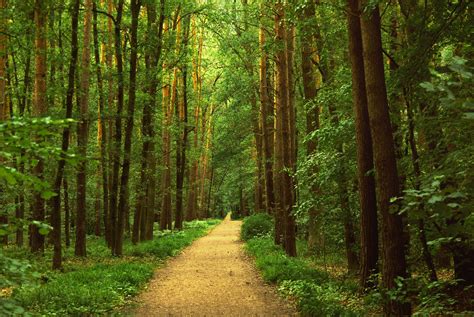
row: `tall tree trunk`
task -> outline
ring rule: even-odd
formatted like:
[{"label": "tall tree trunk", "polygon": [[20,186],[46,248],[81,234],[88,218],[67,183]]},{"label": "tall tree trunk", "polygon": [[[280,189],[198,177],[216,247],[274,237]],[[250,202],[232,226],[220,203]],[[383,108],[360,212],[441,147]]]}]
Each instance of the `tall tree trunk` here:
[{"label": "tall tree trunk", "polygon": [[[116,99],[116,95],[114,92],[114,70],[113,59],[115,47],[115,38],[114,23],[110,16],[107,20],[107,34],[105,38],[105,65],[107,70],[105,78],[108,84],[107,87],[107,104],[108,114],[112,114],[114,107],[114,100]],[[107,148],[108,164],[108,191],[109,195],[108,212],[107,218],[103,223],[108,225],[105,231],[107,244],[111,249],[113,246],[114,227],[112,223],[112,196],[113,179],[114,171],[113,173],[114,164],[113,166],[114,158],[114,143],[113,139],[114,133],[114,121],[111,117],[107,122],[106,126],[108,139]],[[113,16],[113,0],[101,0],[106,3],[108,15]]]},{"label": "tall tree trunk", "polygon": [[[269,92],[270,88],[268,82],[268,55],[265,49],[266,39],[264,25],[262,20],[259,32],[260,60],[260,85],[259,89],[260,95],[260,114],[263,154],[263,163],[265,183],[265,205],[267,213],[272,214],[274,213],[274,201],[275,203],[273,184],[273,124],[273,104],[270,99]],[[262,3],[262,14],[264,8]]]},{"label": "tall tree trunk", "polygon": [[279,144],[280,155],[280,159],[282,159],[281,170],[275,172],[280,173],[281,191],[281,205],[284,227],[284,245],[286,253],[290,256],[296,256],[296,235],[295,220],[292,211],[294,196],[293,178],[289,171],[293,171],[292,161],[294,156],[292,144],[293,140],[291,125],[291,112],[290,107],[294,104],[290,101],[289,90],[290,86],[288,73],[292,68],[288,66],[287,26],[285,22],[285,9],[282,1],[278,1],[275,5],[275,26],[276,42],[281,44],[282,48],[279,48],[276,53],[276,87],[277,121],[279,117],[280,125],[280,133],[277,133],[277,139]]},{"label": "tall tree trunk", "polygon": [[87,150],[89,123],[89,100],[90,62],[90,51],[93,7],[92,0],[85,0],[85,7],[84,24],[83,47],[81,61],[80,90],[79,92],[81,120],[78,124],[77,141],[79,154],[81,156],[81,160],[78,165],[77,174],[77,198],[76,221],[76,229],[75,252],[75,256],[86,256],[86,223],[87,205],[86,201],[87,195],[86,181],[87,169]]},{"label": "tall tree trunk", "polygon": [[[389,289],[396,288],[396,277],[407,277],[407,266],[405,256],[405,245],[403,237],[403,226],[401,217],[398,213],[399,205],[390,201],[400,195],[400,191],[395,152],[395,148],[390,121],[388,104],[385,81],[380,24],[378,5],[361,18],[361,26],[367,99],[374,155],[374,163],[376,172],[378,193],[378,203],[380,210],[382,225],[383,265],[382,276],[383,286]],[[411,311],[410,304],[390,299],[384,307],[386,315],[409,315]]]},{"label": "tall tree trunk", "polygon": [[[164,170],[162,176],[162,201],[160,219],[160,230],[172,229],[172,224],[170,220],[172,213],[171,179],[171,130],[170,132],[171,127],[174,103],[175,101],[175,94],[177,82],[177,68],[174,69],[172,77],[173,77],[173,81],[171,82],[169,70],[169,67],[165,61],[163,64],[163,78],[162,99],[163,121],[162,141],[163,153],[163,168]],[[167,21],[164,27],[165,32],[169,32]]]},{"label": "tall tree trunk", "polygon": [[[201,67],[203,40],[203,34],[197,28],[195,21],[193,19],[192,28],[192,38],[196,39],[193,46],[197,46],[197,53],[193,58],[193,90],[196,95],[196,99],[194,111],[194,134],[192,147],[196,152],[198,149],[200,128],[199,128],[201,120],[204,120],[201,115],[202,110],[201,105]],[[194,158],[191,167],[189,181],[189,190],[186,211],[186,219],[188,222],[197,218],[198,175],[199,171],[198,159]]]},{"label": "tall tree trunk", "polygon": [[[0,0],[0,12],[2,12],[2,16],[0,16],[0,123],[9,119],[10,115],[9,116],[10,109],[7,100],[7,75],[6,73],[8,56],[7,51],[7,36],[6,38],[7,30],[7,17],[5,13],[7,6],[6,0]],[[0,223],[6,225],[8,221],[7,211],[2,210],[0,217]],[[7,245],[8,243],[8,235],[6,234],[0,237],[2,244]],[[5,162],[3,157],[0,157],[0,164],[4,164]],[[0,188],[0,195],[2,194],[2,190]]]},{"label": "tall tree trunk", "polygon": [[0,9],[2,13],[2,16],[0,16],[0,120],[3,121],[9,119],[9,109],[6,96],[7,91],[6,87],[7,87],[6,73],[8,56],[7,51],[7,17],[6,13],[7,7],[7,0],[0,0]]},{"label": "tall tree trunk", "polygon": [[[107,241],[110,238],[108,218],[109,220],[109,192],[108,173],[109,169],[107,157],[107,148],[108,138],[107,128],[105,125],[104,115],[105,111],[105,98],[102,72],[101,67],[100,52],[98,30],[98,17],[96,9],[96,3],[94,0],[93,27],[94,53],[97,82],[97,87],[99,95],[98,108],[98,139],[100,154],[100,168],[99,172],[102,177],[102,196],[103,212],[102,217],[104,225],[104,235]],[[101,219],[99,217],[98,222],[98,228],[100,231],[100,223]]]},{"label": "tall tree trunk", "polygon": [[274,107],[275,119],[274,150],[274,182],[275,204],[275,244],[284,244],[285,236],[285,220],[284,208],[283,177],[284,168],[283,147],[283,138],[282,133],[283,125],[282,112],[284,107],[283,103],[287,102],[287,92],[286,81],[287,77],[286,56],[286,42],[284,39],[285,30],[284,29],[284,11],[282,1],[278,1],[275,5],[276,10],[274,23],[275,33],[275,40],[278,46],[281,46],[276,53],[274,81],[275,81],[275,103]]},{"label": "tall tree trunk", "polygon": [[[316,41],[319,26],[315,23],[310,23],[315,17],[315,5],[313,1],[306,1],[303,13],[303,20],[301,34],[301,58],[304,100],[306,111],[306,134],[312,133],[320,128],[320,111],[318,106],[314,102],[322,82],[322,77],[319,71],[316,71],[313,60],[319,63],[320,58],[319,53],[319,45]],[[320,219],[321,211],[321,206],[312,206],[309,211],[308,236],[308,249],[312,252],[322,249],[321,228],[321,223]],[[307,157],[311,157],[317,153],[317,139],[311,139],[306,144]],[[311,189],[312,194],[317,197],[321,195],[321,190],[316,182],[312,182]],[[316,176],[319,167],[315,166],[313,172]]]},{"label": "tall tree trunk", "polygon": [[117,71],[117,109],[115,121],[115,131],[113,148],[112,153],[113,162],[112,177],[112,181],[110,195],[110,217],[112,254],[117,256],[117,251],[116,247],[117,243],[117,237],[122,236],[122,232],[119,232],[119,220],[123,229],[123,219],[120,220],[121,215],[119,215],[117,202],[119,189],[120,155],[122,136],[122,113],[124,102],[123,62],[121,32],[121,25],[123,12],[124,0],[119,0],[118,4],[116,8],[117,14],[115,19],[114,32],[114,39],[115,55]]},{"label": "tall tree trunk", "polygon": [[[60,269],[62,265],[61,216],[61,183],[64,187],[65,195],[67,195],[67,183],[64,179],[64,172],[66,163],[64,155],[68,151],[71,131],[70,127],[66,127],[63,131],[62,138],[62,157],[58,163],[56,175],[53,189],[56,195],[53,197],[51,217],[51,224],[53,228],[52,237],[54,248],[53,261],[52,265],[53,269]],[[66,118],[72,117],[75,78],[78,55],[78,24],[80,0],[72,0],[70,5],[72,9],[71,24],[71,55],[68,73],[68,86],[66,96]],[[69,245],[69,214],[67,209],[66,214],[66,224],[65,228],[66,240],[66,245]],[[65,200],[65,208],[68,207]]]},{"label": "tall tree trunk", "polygon": [[[182,91],[178,109],[177,108],[179,131],[177,138],[177,154],[176,161],[177,159],[176,184],[176,204],[175,229],[182,230],[183,214],[183,188],[186,166],[186,154],[188,130],[188,109],[187,86],[187,66],[185,63],[182,67],[181,82]],[[184,21],[183,34],[183,51],[187,51],[188,39],[189,41],[190,18],[186,17]]]},{"label": "tall tree trunk", "polygon": [[[47,112],[47,62],[47,4],[41,0],[35,0],[34,9],[35,37],[35,74],[33,104],[33,115],[37,117],[43,117]],[[32,218],[37,221],[44,222],[45,214],[45,202],[40,193],[38,192],[34,194],[32,208]],[[39,252],[43,253],[44,249],[44,236],[40,234],[38,226],[32,225],[30,228],[30,246],[32,252]],[[44,161],[39,158],[37,165],[34,167],[33,174],[41,180],[44,180]]]},{"label": "tall tree trunk", "polygon": [[130,57],[129,94],[127,114],[124,145],[123,167],[120,185],[120,195],[118,209],[118,217],[115,248],[115,256],[122,256],[123,250],[123,235],[125,220],[127,214],[126,209],[128,207],[129,193],[129,178],[131,159],[132,138],[134,126],[134,117],[136,93],[137,58],[138,52],[138,21],[141,5],[141,0],[132,0],[131,4],[132,22],[130,32],[130,44],[131,52]]},{"label": "tall tree trunk", "polygon": [[349,46],[352,74],[352,94],[356,125],[357,158],[359,196],[361,215],[360,226],[361,230],[360,275],[360,287],[364,290],[373,286],[373,280],[369,277],[377,272],[378,252],[378,235],[377,208],[375,186],[375,180],[372,172],[373,168],[373,157],[367,100],[363,54],[358,2],[357,0],[348,0],[348,16]]},{"label": "tall tree trunk", "polygon": [[[421,171],[420,160],[416,143],[415,138],[415,125],[412,108],[408,99],[405,99],[406,106],[407,110],[408,124],[408,140],[410,148],[413,168],[415,179],[415,183],[414,187],[416,190],[420,190],[421,175]],[[422,249],[422,254],[429,272],[430,276],[430,280],[434,282],[438,280],[433,258],[428,245],[426,236],[424,219],[420,218],[418,221],[418,234],[420,242]],[[424,205],[420,205],[420,210],[424,209]]]}]

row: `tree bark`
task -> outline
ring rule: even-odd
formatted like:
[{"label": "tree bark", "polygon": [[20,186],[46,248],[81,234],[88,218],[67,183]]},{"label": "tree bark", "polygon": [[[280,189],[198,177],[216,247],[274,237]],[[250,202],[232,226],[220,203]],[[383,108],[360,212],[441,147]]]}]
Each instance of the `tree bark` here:
[{"label": "tree bark", "polygon": [[357,0],[348,0],[348,16],[349,46],[352,74],[352,89],[353,107],[355,116],[356,126],[357,160],[359,197],[361,212],[360,226],[361,230],[360,273],[360,286],[362,290],[375,286],[370,276],[377,272],[378,252],[378,233],[377,208],[375,186],[375,180],[372,172],[373,168],[373,154],[368,110],[367,105],[367,95],[365,81],[365,77],[360,20],[360,13]]},{"label": "tree bark", "polygon": [[[318,26],[316,22],[311,23],[315,16],[315,5],[313,1],[307,1],[303,10],[301,33],[301,59],[304,100],[306,111],[306,133],[309,135],[320,128],[320,109],[314,102],[322,82],[322,77],[319,71],[316,71],[313,61],[319,62],[320,58],[319,51],[319,43],[317,43]],[[312,252],[322,249],[321,226],[319,218],[322,212],[321,207],[316,205],[310,207],[308,225],[308,249]],[[309,158],[316,154],[318,143],[316,137],[306,142],[306,153]],[[317,182],[313,182],[311,189],[312,194],[317,197],[322,194]],[[315,166],[313,170],[313,174],[317,175],[319,167]]]},{"label": "tree bark", "polygon": [[[102,72],[101,67],[100,52],[98,32],[98,18],[96,8],[96,2],[94,1],[93,5],[94,9],[93,18],[93,30],[94,50],[94,54],[96,67],[97,87],[99,95],[98,110],[98,139],[100,154],[100,174],[102,178],[102,197],[103,211],[102,216],[104,227],[104,235],[107,241],[110,239],[110,230],[108,221],[109,217],[109,182],[108,184],[109,177],[108,173],[109,169],[108,163],[107,152],[108,137],[107,128],[103,117],[105,112],[105,98]],[[100,229],[100,219],[98,219],[98,229]]]},{"label": "tree bark", "polygon": [[[0,123],[9,119],[10,115],[10,111],[9,106],[7,100],[7,72],[6,74],[8,57],[7,50],[7,17],[5,13],[7,8],[7,4],[6,0],[0,0],[0,12],[2,12],[2,16],[0,18]],[[2,215],[0,215],[0,223],[5,225],[8,224],[8,216],[5,211],[2,211]],[[7,245],[8,243],[8,233],[0,237],[2,244]],[[5,161],[4,158],[0,156],[0,164],[4,165]],[[2,194],[2,189],[0,189],[0,194]]]},{"label": "tree bark", "polygon": [[292,69],[288,65],[287,26],[285,22],[285,9],[282,1],[278,1],[275,5],[275,28],[276,42],[284,47],[276,51],[276,92],[277,116],[280,120],[280,132],[277,137],[281,153],[280,158],[282,162],[281,170],[276,172],[280,173],[281,191],[281,205],[284,227],[284,246],[286,253],[290,256],[296,256],[296,233],[295,220],[292,214],[292,209],[294,197],[294,192],[293,179],[289,172],[293,170],[292,160],[293,156],[293,148],[292,143],[293,137],[290,133],[294,132],[290,129],[291,123],[291,109],[292,103],[290,102],[289,91],[290,84],[288,72]]},{"label": "tree bark", "polygon": [[[183,225],[183,189],[186,166],[186,154],[188,130],[188,109],[187,86],[187,64],[182,65],[181,84],[181,88],[182,90],[177,113],[179,132],[177,136],[177,145],[176,162],[177,166],[176,171],[176,204],[175,227],[176,229],[181,230]],[[184,21],[183,34],[183,51],[187,51],[188,39],[189,41],[190,18],[186,17]]]},{"label": "tree bark", "polygon": [[[41,117],[47,114],[47,104],[47,37],[47,9],[45,1],[39,0],[35,0],[34,9],[35,37],[35,68],[33,106],[32,114],[36,117]],[[32,212],[32,219],[41,222],[45,220],[45,202],[40,193],[36,192],[33,197]],[[33,225],[30,228],[30,246],[32,252],[44,253],[44,236],[40,234],[37,226]],[[40,158],[36,166],[34,167],[33,174],[41,180],[44,180],[44,161]]]},{"label": "tree bark", "polygon": [[[361,18],[361,26],[367,99],[374,155],[374,163],[376,172],[378,193],[378,203],[380,210],[382,225],[383,265],[382,276],[383,286],[390,290],[396,287],[396,277],[408,277],[405,255],[405,245],[403,237],[403,226],[401,217],[398,213],[399,205],[391,199],[396,199],[400,194],[399,182],[395,152],[395,148],[390,120],[385,81],[380,24],[378,5]],[[409,315],[411,311],[411,304],[389,299],[384,308],[387,315]]]},{"label": "tree bark", "polygon": [[[268,82],[268,55],[265,48],[266,41],[265,28],[262,16],[259,33],[260,61],[259,69],[260,83],[259,89],[260,97],[260,121],[262,138],[263,156],[263,162],[265,186],[265,205],[267,213],[272,214],[274,213],[274,201],[275,203],[273,184],[273,124],[273,104],[270,99],[269,92],[270,88]],[[263,15],[264,8],[262,4],[261,13]]]},{"label": "tree bark", "polygon": [[87,169],[87,150],[89,123],[88,114],[89,108],[90,54],[90,50],[92,23],[92,13],[93,9],[92,0],[86,0],[85,5],[84,25],[83,46],[81,61],[80,89],[79,93],[80,105],[80,112],[81,118],[78,124],[77,141],[79,154],[81,159],[78,165],[77,178],[77,194],[76,229],[75,252],[75,256],[86,256],[86,223],[87,205],[86,201],[87,195],[86,181]]},{"label": "tree bark", "polygon": [[[58,163],[56,175],[53,189],[56,195],[52,199],[51,225],[53,228],[52,237],[54,248],[52,268],[55,269],[59,269],[62,267],[61,222],[61,184],[63,184],[65,193],[67,196],[67,189],[66,182],[64,179],[64,172],[66,163],[64,155],[68,150],[71,130],[70,127],[66,127],[63,131],[62,138],[62,144],[61,149],[62,153],[62,157]],[[80,0],[72,0],[71,3],[72,12],[71,21],[71,55],[68,73],[68,86],[66,96],[66,118],[71,118],[73,107],[74,85],[78,55],[78,25]],[[68,243],[69,237],[69,230],[68,223],[69,219],[66,219],[66,226],[65,228],[66,240]],[[68,210],[66,214],[68,217]]]},{"label": "tree bark", "polygon": [[115,55],[117,71],[117,109],[115,121],[115,132],[112,153],[113,164],[112,175],[112,180],[110,196],[110,215],[111,237],[111,243],[112,255],[117,255],[117,251],[116,247],[117,243],[117,237],[122,236],[122,234],[119,230],[119,222],[123,229],[123,221],[118,212],[118,206],[117,202],[119,185],[120,159],[120,154],[122,135],[122,113],[124,102],[123,62],[122,50],[121,29],[122,16],[123,12],[124,0],[119,0],[117,7],[117,14],[115,19],[114,32],[114,39]]},{"label": "tree bark", "polygon": [[123,166],[120,185],[120,193],[118,209],[118,217],[115,248],[115,256],[122,256],[123,252],[123,235],[125,220],[127,214],[126,209],[128,207],[129,195],[129,179],[131,160],[132,138],[134,126],[134,118],[136,95],[137,60],[138,52],[138,22],[141,5],[141,0],[131,0],[131,8],[132,20],[130,32],[130,46],[131,50],[130,59],[129,84],[129,94],[127,114],[124,145]]}]

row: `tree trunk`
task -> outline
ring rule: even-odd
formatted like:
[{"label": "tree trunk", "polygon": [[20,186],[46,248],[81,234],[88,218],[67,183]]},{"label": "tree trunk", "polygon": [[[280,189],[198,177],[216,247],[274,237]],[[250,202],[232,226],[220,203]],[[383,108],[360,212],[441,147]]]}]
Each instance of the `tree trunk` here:
[{"label": "tree trunk", "polygon": [[124,4],[124,0],[119,0],[117,7],[117,15],[115,19],[114,34],[114,38],[115,56],[117,68],[117,109],[115,121],[115,131],[113,148],[112,153],[113,162],[112,179],[110,198],[110,215],[111,237],[112,255],[117,255],[117,251],[116,247],[117,243],[117,237],[122,236],[122,232],[119,232],[119,221],[122,228],[124,220],[119,217],[117,200],[119,184],[120,161],[120,155],[122,135],[122,113],[124,102],[123,62],[121,32],[121,24]]},{"label": "tree trunk", "polygon": [[[177,162],[176,175],[176,204],[175,229],[182,230],[183,214],[183,188],[186,166],[186,154],[188,130],[188,109],[187,86],[187,66],[185,63],[182,67],[181,85],[182,89],[181,97],[179,101],[179,106],[177,110],[179,131],[177,138],[177,153],[176,158]],[[186,17],[184,21],[183,34],[183,50],[186,52],[189,38],[190,22],[190,18]]]},{"label": "tree trunk", "polygon": [[[197,47],[197,54],[193,58],[193,90],[196,95],[196,99],[194,111],[194,135],[192,148],[197,151],[199,142],[199,134],[201,130],[199,127],[202,120],[204,120],[201,115],[202,108],[201,105],[201,65],[202,55],[203,33],[197,34],[198,32],[195,21],[193,21],[192,28],[192,38],[195,38],[194,47]],[[199,171],[198,159],[194,158],[191,167],[189,181],[189,188],[186,211],[186,220],[191,221],[197,218],[198,177]]]},{"label": "tree trunk", "polygon": [[[168,65],[165,61],[163,64],[163,78],[162,99],[163,121],[162,141],[163,153],[163,163],[162,186],[162,201],[160,219],[160,230],[172,229],[172,224],[170,220],[172,213],[171,179],[171,137],[170,133],[175,95],[177,80],[177,69],[175,68],[173,72],[173,82],[171,83]],[[168,23],[165,21],[164,31],[168,33]]]},{"label": "tree trunk", "polygon": [[[39,117],[46,115],[47,111],[47,84],[46,80],[47,74],[47,16],[47,4],[41,0],[35,0],[34,9],[35,37],[35,78],[34,85],[33,108],[32,112],[34,116]],[[40,193],[36,192],[33,197],[32,212],[32,220],[43,222],[45,217],[45,202]],[[44,253],[44,236],[40,234],[37,226],[31,224],[30,231],[30,246],[32,252]],[[44,161],[40,158],[37,164],[34,168],[33,174],[41,180],[44,180]]]},{"label": "tree trunk", "polygon": [[[265,205],[267,213],[272,214],[274,213],[274,200],[275,202],[273,186],[273,147],[273,104],[269,97],[268,72],[268,55],[265,49],[266,40],[263,20],[261,23],[259,34],[260,58],[260,114],[263,154],[263,162],[265,186]],[[264,8],[262,7],[262,13]]]},{"label": "tree trunk", "polygon": [[115,248],[115,256],[122,256],[123,250],[123,235],[125,220],[127,214],[126,209],[128,207],[129,195],[129,179],[131,160],[132,137],[134,126],[134,117],[136,93],[137,58],[138,52],[138,21],[141,5],[141,0],[131,0],[131,9],[132,19],[130,33],[130,44],[131,52],[130,57],[129,90],[129,94],[127,114],[124,145],[123,167],[122,172],[120,186],[120,193],[118,209],[118,217]]},{"label": "tree trunk", "polygon": [[360,273],[360,286],[363,290],[375,286],[370,276],[377,272],[378,252],[378,237],[377,208],[375,186],[375,180],[372,172],[373,168],[373,157],[367,100],[362,43],[358,3],[358,0],[348,0],[348,16],[349,46],[352,74],[352,90],[353,106],[356,124],[357,158],[359,197],[361,212],[360,226],[361,230]]},{"label": "tree trunk", "polygon": [[[94,53],[96,67],[97,87],[99,95],[98,110],[98,139],[100,154],[100,174],[102,177],[102,198],[103,210],[102,217],[104,225],[104,235],[107,241],[110,239],[110,230],[108,221],[109,217],[109,191],[108,174],[109,168],[108,164],[107,151],[108,135],[103,116],[105,112],[105,98],[103,81],[103,77],[101,69],[100,53],[98,31],[98,18],[96,10],[96,3],[94,0],[93,27]],[[98,219],[98,228],[100,231],[100,219]],[[98,188],[99,192],[100,188]]]},{"label": "tree trunk", "polygon": [[[8,57],[7,50],[7,17],[4,12],[6,11],[7,7],[6,0],[0,0],[0,12],[2,12],[2,16],[0,16],[0,123],[9,119],[10,115],[9,116],[10,109],[7,100],[7,73],[6,75]],[[8,224],[8,217],[6,211],[2,211],[0,217],[0,223],[5,225]],[[8,235],[6,234],[0,237],[2,244],[7,245],[8,243]],[[0,156],[0,164],[4,165],[5,161],[4,158]],[[0,189],[0,196],[2,193],[2,189]]]},{"label": "tree trunk", "polygon": [[81,119],[78,124],[77,141],[79,154],[81,159],[78,165],[77,174],[77,194],[76,229],[75,256],[86,256],[86,223],[87,205],[86,201],[87,195],[86,181],[87,169],[87,150],[89,123],[88,113],[89,101],[90,59],[90,50],[92,23],[92,10],[93,12],[92,0],[86,0],[85,5],[84,25],[83,46],[81,61],[80,92],[79,90],[80,110]]},{"label": "tree trunk", "polygon": [[[51,225],[53,228],[52,237],[54,248],[53,261],[52,265],[53,269],[60,269],[62,265],[61,216],[61,183],[64,187],[65,195],[67,195],[67,183],[64,179],[64,171],[66,163],[64,155],[69,150],[70,131],[70,127],[66,127],[63,131],[62,138],[62,157],[58,163],[56,175],[53,189],[56,195],[52,199]],[[68,73],[68,86],[66,96],[66,118],[71,118],[72,116],[75,78],[78,55],[78,25],[80,0],[71,0],[72,11],[71,22],[71,55]],[[69,219],[66,219],[65,233],[66,235],[66,245],[69,245]],[[67,209],[66,214],[66,218],[68,218],[69,212]],[[65,200],[65,208],[68,207]]]},{"label": "tree trunk", "polygon": [[[361,22],[365,77],[368,109],[371,131],[378,192],[378,201],[382,222],[383,267],[382,274],[383,286],[390,290],[396,287],[396,277],[408,277],[405,255],[405,248],[402,219],[398,212],[399,207],[397,202],[392,202],[392,199],[397,198],[400,194],[399,182],[395,152],[395,148],[390,120],[385,81],[380,24],[380,16],[377,6],[362,17]],[[384,308],[387,315],[409,315],[411,311],[411,304],[389,299]]]},{"label": "tree trunk", "polygon": [[287,74],[293,67],[288,65],[287,26],[285,22],[285,9],[282,1],[278,1],[275,5],[275,26],[276,42],[282,44],[283,48],[280,48],[276,53],[276,90],[277,118],[280,122],[280,132],[277,137],[281,153],[279,158],[282,160],[281,170],[276,172],[280,173],[281,191],[281,206],[283,219],[284,245],[286,253],[290,256],[296,256],[296,232],[294,216],[292,214],[292,209],[294,198],[294,189],[292,176],[289,171],[293,171],[293,139],[291,125],[291,111],[290,107],[294,104],[290,102],[289,89],[291,84],[288,80],[292,77]]},{"label": "tree trunk", "polygon": [[70,247],[70,236],[71,226],[70,228],[71,222],[69,200],[69,192],[68,183],[65,177],[63,177],[63,182],[64,202],[64,212],[65,216],[64,221],[65,243],[66,247]]},{"label": "tree trunk", "polygon": [[[316,42],[319,25],[315,24],[310,24],[311,19],[315,19],[315,5],[313,1],[307,1],[303,11],[303,20],[301,34],[301,56],[302,76],[304,96],[304,102],[306,109],[306,133],[309,135],[320,128],[320,109],[314,102],[322,82],[322,77],[319,71],[316,71],[313,65],[313,59],[319,62],[320,58],[318,49],[319,43]],[[321,206],[311,206],[308,214],[309,218],[308,223],[308,249],[312,252],[322,250],[321,227],[320,219],[321,211]],[[307,157],[311,157],[317,153],[317,139],[310,139],[306,144]],[[312,194],[317,197],[322,194],[317,182],[313,182],[311,189]],[[318,168],[316,165],[313,170],[315,176],[318,172]]]}]

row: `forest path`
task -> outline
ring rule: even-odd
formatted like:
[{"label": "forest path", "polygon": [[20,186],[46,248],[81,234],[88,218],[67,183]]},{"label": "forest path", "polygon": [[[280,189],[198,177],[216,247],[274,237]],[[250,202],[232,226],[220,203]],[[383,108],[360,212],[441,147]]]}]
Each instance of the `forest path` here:
[{"label": "forest path", "polygon": [[139,306],[135,311],[135,316],[297,316],[297,311],[276,294],[276,290],[271,286],[264,283],[248,257],[244,252],[242,243],[239,238],[241,221],[231,221],[228,214],[226,219],[206,236],[197,240],[178,256],[169,260],[165,267],[158,269],[147,290],[138,297]]}]

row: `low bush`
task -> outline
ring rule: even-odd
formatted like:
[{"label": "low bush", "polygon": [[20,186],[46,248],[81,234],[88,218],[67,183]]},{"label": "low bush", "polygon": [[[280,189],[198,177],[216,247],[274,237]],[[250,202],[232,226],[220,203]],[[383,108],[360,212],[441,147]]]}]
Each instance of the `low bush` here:
[{"label": "low bush", "polygon": [[28,307],[30,311],[48,315],[52,314],[65,315],[97,314],[104,313],[124,303],[127,297],[137,294],[144,283],[152,277],[154,269],[153,265],[144,263],[121,263],[119,264],[99,264],[72,272],[51,274],[47,283],[34,287],[30,286],[17,290],[13,297],[24,307]]},{"label": "low bush", "polygon": [[[30,284],[15,288],[4,311],[19,312],[23,308],[32,314],[66,316],[64,315],[84,316],[108,314],[121,307],[127,299],[139,293],[146,282],[152,278],[154,269],[165,258],[175,255],[198,238],[205,235],[209,229],[218,224],[220,220],[209,219],[209,220],[186,222],[183,231],[175,232],[168,231],[158,232],[154,240],[134,245],[128,240],[124,245],[124,257],[118,258],[112,258],[103,238],[88,236],[88,255],[87,259],[77,258],[72,255],[72,248],[65,250],[64,273],[49,271],[49,263],[46,257],[39,257],[31,263],[41,277],[42,284]],[[23,255],[21,251],[9,250],[17,255]],[[46,253],[50,257],[51,250],[47,248]]]},{"label": "low bush", "polygon": [[273,224],[273,218],[269,215],[265,213],[258,213],[248,217],[244,219],[242,226],[241,233],[241,238],[245,241],[249,240],[256,237],[266,236],[272,233],[274,225]]},{"label": "low bush", "polygon": [[346,283],[333,280],[328,273],[312,267],[310,262],[303,258],[298,258],[288,257],[280,246],[275,245],[270,237],[257,237],[247,241],[246,250],[255,257],[257,267],[262,273],[263,278],[268,282],[273,282],[278,284],[281,293],[295,300],[301,313],[305,316],[356,316],[363,315],[360,303],[360,299],[355,295],[352,289],[346,289]]}]

